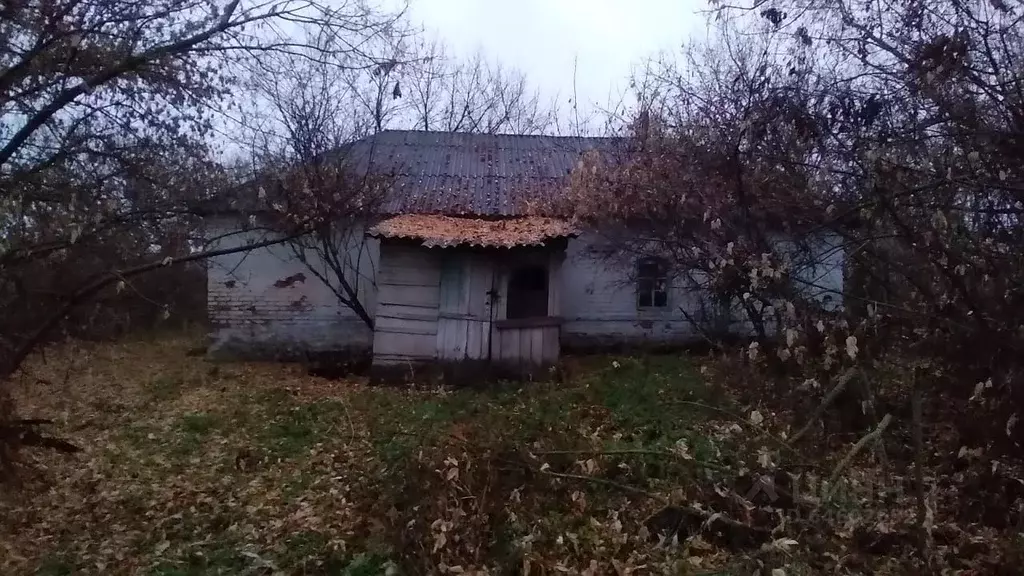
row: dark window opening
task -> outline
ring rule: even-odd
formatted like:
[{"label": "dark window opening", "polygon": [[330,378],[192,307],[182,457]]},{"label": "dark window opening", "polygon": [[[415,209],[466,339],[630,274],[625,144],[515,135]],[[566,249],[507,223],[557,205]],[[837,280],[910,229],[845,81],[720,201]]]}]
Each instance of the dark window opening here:
[{"label": "dark window opening", "polygon": [[547,270],[540,266],[529,266],[513,270],[509,279],[506,312],[506,319],[517,319],[539,317],[546,317],[548,313],[548,285]]},{"label": "dark window opening", "polygon": [[654,257],[646,257],[639,260],[637,272],[637,304],[639,308],[667,307],[668,268],[665,259]]}]

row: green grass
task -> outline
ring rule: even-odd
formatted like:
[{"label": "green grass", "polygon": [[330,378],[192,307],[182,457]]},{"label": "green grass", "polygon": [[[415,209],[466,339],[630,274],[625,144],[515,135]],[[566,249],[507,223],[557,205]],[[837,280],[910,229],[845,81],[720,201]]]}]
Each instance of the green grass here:
[{"label": "green grass", "polygon": [[185,554],[178,558],[162,561],[153,566],[149,572],[150,576],[199,576],[228,575],[248,573],[260,573],[258,569],[254,571],[253,559],[247,557],[231,543],[216,543],[190,554]]},{"label": "green grass", "polygon": [[[326,536],[314,531],[302,531],[289,535],[283,542],[280,551],[275,553],[263,552],[259,553],[235,541],[215,541],[194,549],[191,553],[179,554],[159,562],[149,570],[150,576],[201,576],[247,574],[267,574],[284,568],[286,573],[311,575],[367,576],[383,575],[394,563],[388,554],[376,552],[367,552],[350,555],[331,547]],[[72,567],[66,572],[55,572],[51,574],[72,574]]]},{"label": "green grass", "polygon": [[389,574],[389,569],[392,569],[390,573],[398,574],[395,564],[389,557],[390,556],[374,553],[368,554],[359,554],[349,562],[345,568],[341,573],[344,576],[377,576]]},{"label": "green grass", "polygon": [[[577,447],[580,430],[603,428],[606,450],[636,450],[665,451],[684,441],[697,461],[711,461],[717,456],[706,437],[694,431],[694,424],[706,418],[705,411],[679,402],[716,403],[686,357],[666,355],[642,357],[595,357],[582,359],[579,378],[571,383],[510,383],[488,390],[454,390],[443,394],[375,388],[360,389],[350,396],[351,410],[370,423],[370,441],[385,468],[398,473],[420,450],[442,442],[460,425],[473,429],[473,441],[516,449],[542,440],[552,449]],[[142,425],[125,428],[128,439],[142,450],[159,451],[177,460],[195,456],[213,435],[235,433],[247,438],[262,455],[276,461],[302,458],[315,446],[350,434],[351,416],[345,403],[331,399],[304,403],[285,390],[274,389],[252,396],[240,396],[227,410],[181,414],[170,433]],[[679,469],[667,467],[663,457],[631,457],[641,476],[657,478],[681,474]],[[287,495],[295,496],[306,490],[313,480],[301,475],[282,484]],[[559,438],[577,438],[563,446],[551,445]]]},{"label": "green grass", "polygon": [[328,400],[305,404],[277,402],[273,404],[266,424],[260,435],[260,441],[269,454],[279,458],[290,458],[303,454],[316,444],[322,442],[331,434],[344,434],[347,429],[345,409],[343,403]]},{"label": "green grass", "polygon": [[282,493],[285,498],[289,499],[298,498],[309,489],[315,483],[315,478],[309,473],[300,470],[293,476],[285,480],[282,485]]},{"label": "green grass", "polygon": [[[375,450],[397,476],[406,474],[404,464],[427,447],[443,443],[455,430],[470,429],[472,443],[495,452],[520,451],[540,442],[545,450],[593,450],[658,452],[650,455],[632,454],[609,457],[609,466],[621,464],[631,470],[620,477],[644,488],[682,479],[702,469],[696,464],[705,462],[713,464],[730,455],[721,453],[726,446],[715,446],[694,426],[708,419],[708,412],[685,402],[718,404],[686,357],[666,355],[636,358],[626,357],[585,357],[579,378],[570,383],[534,383],[526,385],[511,383],[489,391],[457,390],[443,395],[423,394],[394,395],[371,389],[363,395],[360,409],[371,415]],[[681,441],[685,443],[693,461],[684,461],[664,455]],[[605,440],[600,446],[584,440],[582,432],[596,434]],[[575,459],[571,456],[548,459],[566,464]]]},{"label": "green grass", "polygon": [[36,572],[36,576],[69,576],[75,573],[75,566],[66,559],[60,556],[47,556],[41,563]]},{"label": "green grass", "polygon": [[206,435],[217,428],[220,423],[220,418],[216,415],[204,413],[191,413],[181,417],[180,427],[185,433],[201,437]]},{"label": "green grass", "polygon": [[710,395],[686,358],[675,356],[643,358],[612,358],[588,359],[583,385],[566,386],[558,383],[537,383],[526,385],[507,383],[505,389],[485,391],[457,390],[444,395],[382,396],[374,392],[363,401],[377,417],[382,430],[416,437],[425,442],[438,432],[438,427],[460,422],[485,422],[527,440],[574,424],[573,419],[597,408],[604,408],[617,426],[644,438],[648,445],[657,440],[672,441],[691,428],[693,420],[704,417],[699,410],[682,405],[677,401],[710,401]]},{"label": "green grass", "polygon": [[[554,480],[537,472],[544,462],[554,471],[580,474],[579,461],[589,458],[587,450],[649,450],[656,455],[599,455],[598,477],[654,491],[684,484],[694,467],[663,454],[683,439],[696,460],[716,458],[715,448],[695,429],[708,415],[679,401],[715,402],[685,355],[634,357],[599,356],[573,360],[578,368],[566,382],[507,383],[485,390],[435,391],[364,387],[347,383],[336,398],[297,394],[301,379],[283,385],[247,366],[218,370],[217,383],[203,385],[194,373],[210,375],[206,365],[191,371],[177,366],[140,384],[142,406],[112,430],[112,442],[97,453],[107,474],[100,488],[111,495],[103,525],[138,522],[135,535],[120,545],[142,559],[134,573],[168,576],[259,573],[369,575],[394,573],[398,566],[430,564],[430,524],[451,514],[450,507],[478,502],[489,509],[462,537],[480,539],[480,562],[498,566],[522,564],[522,538],[535,534],[537,548],[554,554],[558,535],[569,533],[599,540],[601,530],[575,508],[569,495],[582,489],[596,518],[607,522],[606,509],[624,505],[624,493],[613,486]],[[39,575],[81,573],[79,564],[92,566],[94,550],[109,544],[83,541],[37,565]],[[460,487],[445,499],[444,461],[455,456],[461,465]],[[513,520],[505,512],[512,489],[522,490],[524,507]],[[569,451],[565,456],[531,457],[530,452]],[[243,374],[265,378],[259,387],[241,379]],[[237,459],[243,454],[254,455],[243,467]],[[271,529],[275,540],[262,539]]]},{"label": "green grass", "polygon": [[681,356],[655,356],[647,358],[616,358],[602,357],[585,360],[587,374],[583,380],[583,386],[566,386],[558,383],[506,384],[503,389],[484,391],[458,390],[442,396],[424,394],[420,397],[383,397],[373,393],[366,401],[390,428],[399,428],[409,433],[429,432],[439,424],[473,420],[484,421],[491,419],[522,424],[526,436],[538,430],[564,427],[567,417],[582,407],[601,406],[608,410],[618,426],[651,430],[655,436],[663,436],[687,429],[691,419],[700,417],[700,412],[674,403],[679,400],[709,400],[709,394],[686,358]]},{"label": "green grass", "polygon": [[293,534],[284,543],[286,550],[281,556],[282,562],[287,565],[296,567],[298,571],[305,573],[318,569],[328,573],[339,573],[346,563],[343,555],[327,548],[327,538],[318,532],[305,531]]},{"label": "green grass", "polygon": [[[140,451],[150,459],[166,456],[174,460],[181,460],[192,456],[200,452],[204,442],[227,427],[221,415],[209,413],[186,413],[176,418],[169,427],[156,422],[138,419],[124,426],[119,433],[119,437],[136,450]],[[120,458],[112,453],[111,458]]]},{"label": "green grass", "polygon": [[182,416],[177,423],[176,427],[171,436],[170,454],[179,457],[187,457],[197,453],[206,439],[217,431],[222,425],[220,416],[206,413],[190,413]]},{"label": "green grass", "polygon": [[184,384],[184,378],[179,374],[160,374],[148,383],[146,390],[149,394],[151,401],[155,403],[165,402],[173,399],[180,395]]}]

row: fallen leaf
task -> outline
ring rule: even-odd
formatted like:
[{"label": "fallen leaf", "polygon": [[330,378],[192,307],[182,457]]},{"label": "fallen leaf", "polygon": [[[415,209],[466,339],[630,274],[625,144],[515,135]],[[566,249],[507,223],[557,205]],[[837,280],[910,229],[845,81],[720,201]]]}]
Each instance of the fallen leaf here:
[{"label": "fallen leaf", "polygon": [[750,413],[749,418],[750,422],[754,425],[760,425],[764,419],[762,415],[756,409]]}]

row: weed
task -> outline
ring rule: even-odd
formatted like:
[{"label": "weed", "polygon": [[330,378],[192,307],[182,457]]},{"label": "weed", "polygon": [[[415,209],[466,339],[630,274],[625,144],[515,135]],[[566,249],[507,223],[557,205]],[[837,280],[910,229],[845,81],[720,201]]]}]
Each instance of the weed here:
[{"label": "weed", "polygon": [[[671,405],[675,398],[702,398],[704,393],[685,359],[594,358],[578,377],[559,383],[507,384],[485,390],[430,391],[351,387],[338,391],[344,398],[310,400],[303,387],[317,384],[276,366],[243,365],[219,370],[215,386],[202,387],[201,405],[190,401],[192,389],[211,379],[206,363],[175,363],[154,374],[139,388],[140,398],[95,393],[90,400],[101,400],[83,418],[125,401],[124,418],[101,420],[110,436],[92,456],[95,475],[76,474],[69,466],[66,503],[82,492],[92,494],[89,513],[70,514],[58,503],[48,512],[75,534],[104,534],[102,546],[85,536],[62,556],[46,557],[44,548],[25,563],[42,574],[64,575],[101,561],[109,568],[126,557],[125,570],[163,576],[273,572],[361,576],[394,573],[399,564],[414,572],[438,565],[432,550],[440,520],[454,522],[447,550],[479,550],[478,557],[451,556],[465,565],[516,566],[562,549],[558,537],[572,533],[598,542],[606,515],[617,509],[626,530],[636,530],[635,517],[651,513],[643,498],[630,505],[614,485],[554,479],[539,472],[549,462],[552,471],[588,475],[660,492],[693,471],[677,461],[657,456],[597,456],[597,468],[581,467],[577,454],[541,460],[528,455],[534,449],[668,448],[683,437],[696,458],[714,451],[692,426],[705,416]],[[55,542],[54,527],[30,527],[23,537]],[[448,477],[450,462],[457,461],[458,477]],[[178,405],[203,406],[183,411]]]},{"label": "weed", "polygon": [[155,565],[148,573],[152,576],[204,576],[218,574],[239,574],[253,571],[249,565],[251,561],[240,553],[234,542],[216,542],[204,547],[203,551],[197,550],[180,559],[162,561]]},{"label": "weed", "polygon": [[75,573],[75,567],[67,558],[62,555],[56,556],[48,556],[43,559],[36,571],[36,576],[69,576]]},{"label": "weed", "polygon": [[398,573],[389,570],[395,567],[394,562],[386,555],[374,553],[368,554],[359,554],[349,563],[341,573],[344,576],[379,576],[391,573]]},{"label": "weed", "polygon": [[184,380],[181,374],[160,374],[148,383],[145,387],[151,401],[158,403],[167,402],[180,395],[182,391]]},{"label": "weed", "polygon": [[314,477],[310,474],[303,472],[298,472],[296,476],[291,477],[285,480],[282,486],[282,495],[289,500],[300,496],[314,483]]},{"label": "weed", "polygon": [[205,436],[218,427],[220,420],[218,416],[206,413],[191,413],[181,417],[179,426],[183,432],[198,436]]},{"label": "weed", "polygon": [[702,413],[680,401],[707,401],[710,395],[706,387],[697,377],[689,361],[683,357],[666,355],[641,358],[614,358],[609,363],[610,367],[595,372],[589,387],[598,402],[608,409],[618,428],[629,431],[634,440],[646,446],[662,446],[673,443],[691,430],[694,422],[703,419]]},{"label": "weed", "polygon": [[261,434],[263,443],[269,452],[278,457],[294,457],[308,450],[311,446],[328,438],[331,433],[344,428],[345,420],[344,406],[338,401],[321,401],[310,404],[276,403],[272,406],[278,411],[270,416],[269,421]]},{"label": "weed", "polygon": [[327,537],[319,532],[309,531],[302,531],[294,534],[287,538],[285,545],[286,550],[280,559],[281,564],[296,567],[300,573],[309,574],[342,574],[349,563],[344,553],[330,546]]}]

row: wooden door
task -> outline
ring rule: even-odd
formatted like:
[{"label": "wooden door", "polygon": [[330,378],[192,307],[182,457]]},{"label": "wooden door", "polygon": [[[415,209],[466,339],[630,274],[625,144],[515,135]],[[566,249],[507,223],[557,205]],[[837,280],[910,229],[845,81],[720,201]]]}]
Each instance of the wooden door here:
[{"label": "wooden door", "polygon": [[444,258],[441,265],[437,344],[437,355],[439,359],[448,361],[485,360],[489,358],[491,327],[491,300],[490,295],[493,285],[493,267],[488,260],[473,254],[455,253]]},{"label": "wooden door", "polygon": [[[560,349],[560,270],[564,252],[555,252],[521,259],[506,266],[503,273],[497,274],[499,293],[496,304],[491,336],[493,359],[507,365],[528,368],[553,364],[558,360]],[[539,266],[546,267],[545,291],[546,303],[543,307],[543,316],[530,318],[514,318],[509,309],[514,295],[509,292],[513,274],[516,269]],[[513,309],[533,309],[534,305],[515,305]],[[526,297],[535,297],[532,293]]]}]

